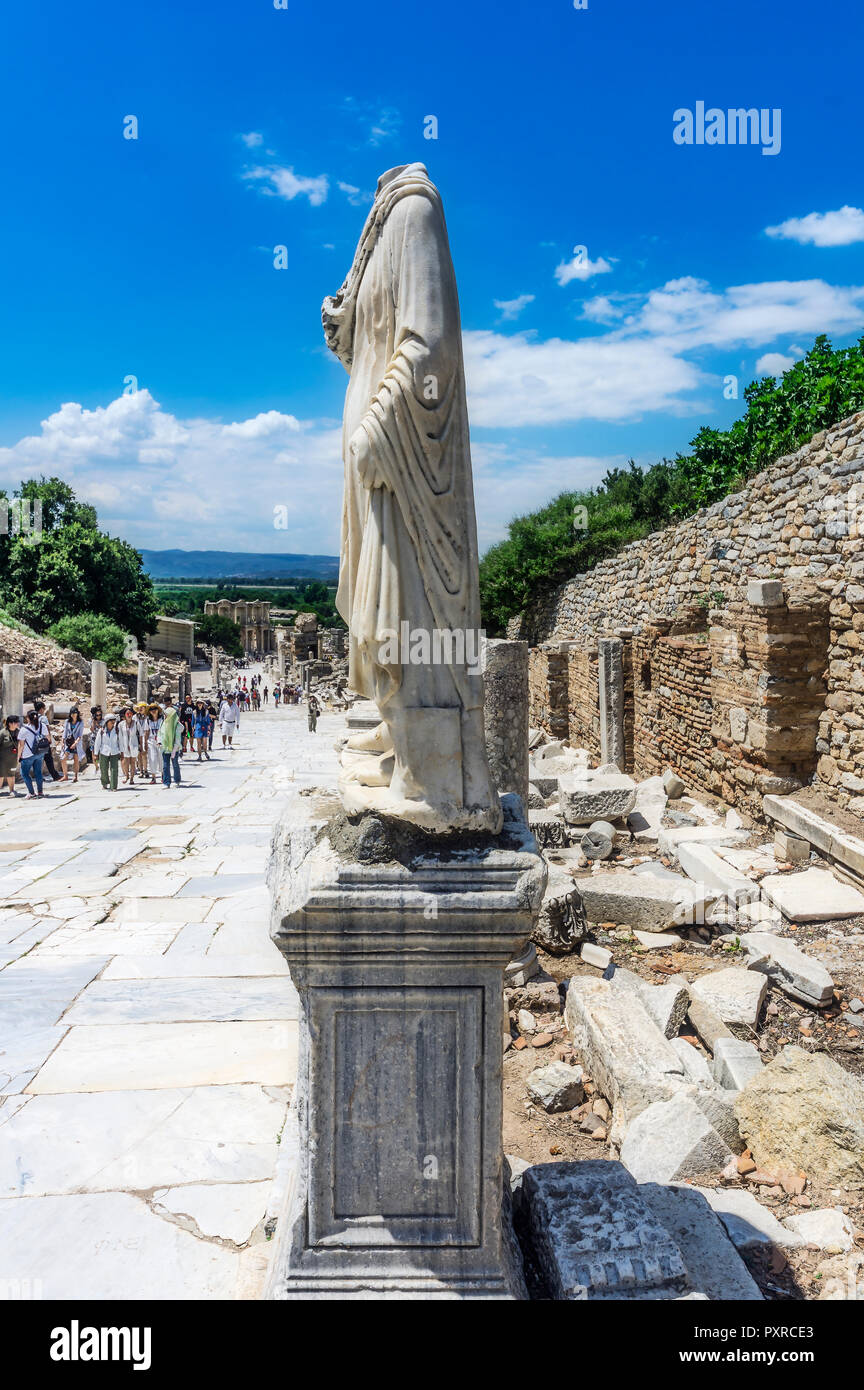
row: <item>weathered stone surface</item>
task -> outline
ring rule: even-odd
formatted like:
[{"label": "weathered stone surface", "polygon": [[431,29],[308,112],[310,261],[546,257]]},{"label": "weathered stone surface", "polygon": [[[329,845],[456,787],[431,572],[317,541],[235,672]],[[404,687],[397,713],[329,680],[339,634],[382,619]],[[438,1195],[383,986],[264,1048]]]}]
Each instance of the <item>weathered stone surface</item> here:
[{"label": "weathered stone surface", "polygon": [[762,1071],[762,1060],[757,1048],[752,1043],[732,1037],[719,1037],[715,1043],[713,1068],[714,1076],[718,1084],[729,1089],[738,1090],[747,1085],[751,1079]]},{"label": "weathered stone surface", "polygon": [[711,1087],[716,1084],[708,1061],[701,1052],[683,1037],[672,1037],[670,1041],[673,1048],[682,1062],[687,1079],[695,1084],[705,1087]]},{"label": "weathered stone surface", "polygon": [[803,952],[788,938],[766,932],[750,932],[740,937],[741,944],[754,958],[750,971],[760,971],[790,996],[819,1007],[826,1007],[833,1000],[833,980],[821,962]]},{"label": "weathered stone surface", "polygon": [[686,789],[685,784],[679,775],[671,768],[667,768],[664,772],[662,777],[664,790],[670,799],[677,799],[684,795]]},{"label": "weathered stone surface", "polygon": [[586,941],[581,944],[579,955],[584,962],[601,970],[606,970],[612,959],[612,953],[606,948],[595,943]]},{"label": "weathered stone surface", "polygon": [[748,581],[747,588],[747,601],[755,607],[768,608],[783,606],[783,586],[781,580],[769,579],[756,579]]},{"label": "weathered stone surface", "polygon": [[783,1223],[806,1243],[818,1245],[820,1249],[830,1254],[838,1254],[852,1249],[854,1245],[855,1228],[847,1215],[836,1208],[828,1208],[806,1211],[788,1218]]},{"label": "weathered stone surface", "polygon": [[736,1100],[736,1112],[741,1130],[759,1166],[773,1172],[802,1169],[807,1174],[818,1174],[821,1182],[857,1189],[864,1187],[864,1082],[844,1070],[828,1054],[807,1052],[796,1045],[789,1045],[749,1081]]},{"label": "weathered stone surface", "polygon": [[767,989],[767,979],[747,969],[734,967],[707,973],[697,978],[690,986],[691,997],[705,1004],[727,1024],[733,1023],[755,1027],[758,1020]]},{"label": "weathered stone surface", "polygon": [[712,893],[714,898],[722,895],[735,904],[756,900],[759,896],[759,886],[736,871],[707,845],[695,843],[679,844],[677,855],[681,868],[706,892]]},{"label": "weathered stone surface", "polygon": [[732,1039],[733,1035],[716,1013],[701,1001],[691,995],[688,1012],[691,1023],[704,1046],[713,1053],[719,1040],[723,1038]]},{"label": "weathered stone surface", "polygon": [[620,967],[615,970],[611,980],[613,987],[630,991],[639,997],[661,1032],[668,1038],[674,1038],[686,1016],[689,1002],[689,991],[687,985],[678,980],[670,980],[662,984],[652,985],[634,972]]},{"label": "weathered stone surface", "polygon": [[775,833],[774,842],[774,852],[778,861],[786,863],[796,863],[809,861],[811,849],[809,842],[785,830],[779,830]]},{"label": "weathered stone surface", "polygon": [[688,1276],[680,1250],[663,1225],[652,1214],[633,1178],[621,1164],[591,1160],[578,1163],[555,1163],[532,1166],[523,1173],[521,1198],[535,1255],[553,1300],[590,1300],[672,1297],[688,1290]]},{"label": "weathered stone surface", "polygon": [[680,876],[609,872],[579,879],[579,887],[587,918],[592,922],[609,922],[660,931],[673,925],[700,920],[704,913],[706,898],[702,891]]},{"label": "weathered stone surface", "polygon": [[622,818],[632,811],[636,803],[637,788],[634,779],[618,771],[602,774],[598,771],[582,776],[575,774],[564,775],[559,778],[558,790],[559,804],[563,817],[571,825],[589,825],[598,820],[614,821]]},{"label": "weathered stone surface", "polygon": [[573,1037],[575,1050],[600,1091],[614,1106],[612,1139],[623,1133],[633,1118],[654,1101],[668,1099],[686,1083],[682,1062],[637,995],[601,979],[574,976],[568,987],[565,1009],[565,1021]]},{"label": "weathered stone surface", "polygon": [[638,1182],[666,1182],[679,1181],[723,1169],[733,1155],[691,1096],[680,1094],[667,1101],[654,1103],[641,1112],[628,1127],[621,1146],[621,1160]]},{"label": "weathered stone surface", "polygon": [[570,1066],[562,1062],[553,1062],[532,1072],[527,1081],[528,1095],[547,1112],[552,1113],[570,1110],[581,1104],[584,1096],[582,1067]]},{"label": "weathered stone surface", "polygon": [[788,918],[797,922],[820,921],[853,916],[864,913],[864,895],[851,885],[841,882],[825,869],[814,868],[798,873],[767,876],[760,881],[763,896]]},{"label": "weathered stone surface", "polygon": [[795,1248],[804,1243],[800,1236],[780,1223],[771,1211],[758,1202],[751,1192],[739,1188],[699,1188],[726,1228],[730,1238],[739,1251],[764,1251],[776,1247],[782,1249]]},{"label": "weathered stone surface", "polygon": [[640,1186],[640,1194],[652,1212],[673,1238],[681,1251],[687,1269],[689,1285],[695,1292],[682,1296],[692,1298],[702,1297],[712,1301],[762,1301],[762,1294],[728,1236],[725,1228],[701,1192],[690,1187],[647,1183]]},{"label": "weathered stone surface", "polygon": [[747,838],[746,833],[720,825],[700,825],[695,823],[690,825],[676,826],[661,830],[658,840],[658,849],[661,854],[667,854],[677,857],[680,846],[686,844],[706,844],[710,847],[727,846],[745,843]]}]

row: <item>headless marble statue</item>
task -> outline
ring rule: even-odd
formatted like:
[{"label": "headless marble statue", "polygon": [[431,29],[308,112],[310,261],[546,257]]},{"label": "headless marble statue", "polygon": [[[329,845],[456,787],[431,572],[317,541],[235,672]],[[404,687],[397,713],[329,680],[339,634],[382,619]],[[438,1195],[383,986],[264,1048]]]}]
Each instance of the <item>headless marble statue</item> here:
[{"label": "headless marble statue", "polygon": [[338,609],[349,628],[349,686],[376,703],[382,720],[376,729],[349,737],[342,753],[341,797],[349,814],[372,810],[436,831],[501,829],[501,809],[489,772],[484,745],[482,680],[476,661],[480,630],[477,543],[457,291],[440,196],[420,162],[392,169],[382,176],[348,276],[337,295],[324,301],[323,319],[327,343],[350,373],[342,425],[345,474]]}]

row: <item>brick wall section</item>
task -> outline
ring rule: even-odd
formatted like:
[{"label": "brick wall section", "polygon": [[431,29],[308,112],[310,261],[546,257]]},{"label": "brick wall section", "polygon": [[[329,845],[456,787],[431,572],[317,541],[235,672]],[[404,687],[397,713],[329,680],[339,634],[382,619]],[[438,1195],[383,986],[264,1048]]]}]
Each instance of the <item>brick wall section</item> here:
[{"label": "brick wall section", "polygon": [[569,740],[572,746],[587,749],[595,760],[600,758],[598,651],[596,646],[581,647],[576,643],[570,645],[569,660]]},{"label": "brick wall section", "polygon": [[694,788],[717,791],[713,768],[711,676],[712,660],[707,634],[687,636],[667,636],[661,627],[653,626],[633,639],[635,726],[634,766],[638,777],[655,776],[671,765],[678,770],[688,785]]},{"label": "brick wall section", "polygon": [[529,722],[532,727],[542,727],[551,738],[564,740],[568,739],[568,659],[566,650],[562,652],[556,647],[543,646],[532,649],[529,660]]},{"label": "brick wall section", "polygon": [[[723,596],[716,604],[730,619],[744,603],[748,579],[781,579],[793,612],[803,591],[814,621],[814,660],[825,658],[822,670],[808,673],[815,682],[809,694],[821,700],[816,727],[815,766],[808,776],[839,804],[864,817],[864,431],[864,413],[858,413],[756,476],[740,491],[678,524],[631,544],[587,574],[574,577],[509,625],[507,634],[535,643],[567,640],[589,648],[602,636],[629,629],[641,637],[650,621],[663,617],[681,621],[716,594]],[[813,618],[815,598],[826,604],[827,636],[815,636],[820,620]],[[764,675],[779,689],[790,671],[774,669]],[[797,767],[810,766],[799,748],[793,761]],[[575,716],[575,728],[590,722],[589,715]],[[813,730],[809,706],[805,712],[809,738]],[[774,746],[771,756],[780,763],[781,748]]]}]

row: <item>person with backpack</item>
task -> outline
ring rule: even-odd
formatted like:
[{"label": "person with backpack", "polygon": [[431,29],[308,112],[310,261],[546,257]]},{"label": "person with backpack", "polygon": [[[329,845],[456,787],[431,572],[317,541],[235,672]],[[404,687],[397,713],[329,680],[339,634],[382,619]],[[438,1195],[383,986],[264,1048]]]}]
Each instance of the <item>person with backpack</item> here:
[{"label": "person with backpack", "polygon": [[0,729],[0,790],[5,782],[10,797],[16,797],[15,785],[18,755],[18,740],[20,721],[18,715],[8,715]]},{"label": "person with backpack", "polygon": [[117,727],[122,763],[124,784],[133,785],[139,749],[139,740],[137,719],[132,708],[128,707],[122,711],[122,715]]},{"label": "person with backpack", "polygon": [[108,715],[98,727],[93,744],[94,759],[98,764],[102,789],[116,792],[118,788],[118,776],[121,758],[121,747],[118,730],[118,721],[116,715]]},{"label": "person with backpack", "polygon": [[83,742],[84,730],[84,724],[77,706],[73,706],[70,710],[69,715],[63,726],[60,757],[63,781],[68,781],[67,762],[71,757],[73,764],[73,784],[77,783],[80,764],[84,756]]},{"label": "person with backpack", "polygon": [[43,760],[44,768],[51,780],[55,782],[66,779],[58,773],[54,764],[50,722],[47,715],[45,701],[37,700],[34,704],[34,709],[38,717],[41,736],[47,741],[47,747]]},{"label": "person with backpack", "polygon": [[203,699],[198,699],[195,704],[195,712],[193,726],[193,732],[199,762],[203,759],[210,760],[209,747],[209,740],[211,729],[211,721],[207,706]]},{"label": "person with backpack", "polygon": [[43,789],[43,760],[46,752],[50,751],[50,740],[45,737],[40,728],[39,716],[34,708],[27,714],[18,734],[18,748],[20,769],[27,788],[28,799],[42,798],[44,794]]},{"label": "person with backpack", "polygon": [[316,732],[318,718],[320,714],[320,706],[316,696],[310,693],[307,710],[308,728],[310,732]]}]

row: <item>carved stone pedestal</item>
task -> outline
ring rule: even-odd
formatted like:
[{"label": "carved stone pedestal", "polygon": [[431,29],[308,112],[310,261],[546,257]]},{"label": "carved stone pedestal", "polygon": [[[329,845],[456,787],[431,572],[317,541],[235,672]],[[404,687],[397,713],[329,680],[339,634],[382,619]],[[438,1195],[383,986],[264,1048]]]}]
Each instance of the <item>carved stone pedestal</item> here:
[{"label": "carved stone pedestal", "polygon": [[505,824],[499,837],[429,850],[415,832],[398,831],[391,844],[386,823],[368,817],[360,823],[359,839],[346,849],[345,820],[332,831],[336,849],[320,824],[285,824],[271,864],[274,939],[285,956],[302,1001],[299,1078],[291,1120],[296,1124],[299,1159],[285,1211],[278,1222],[269,1298],[505,1298],[525,1296],[502,1195],[502,971],[516,949],[529,936],[547,874],[513,798],[505,798]]}]

